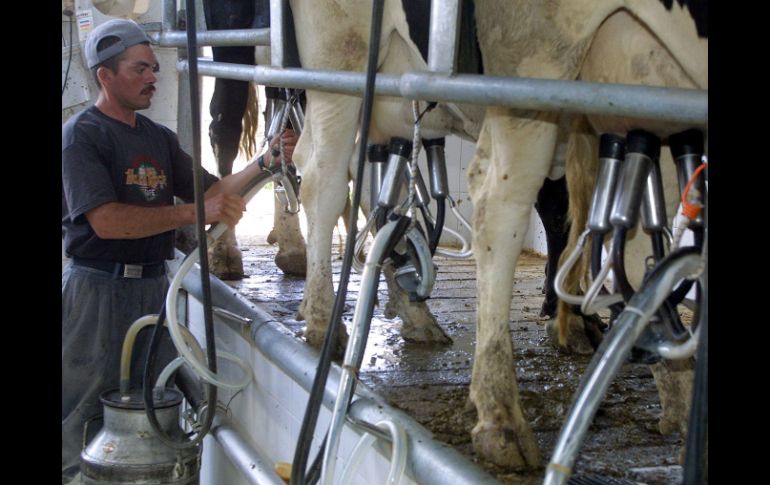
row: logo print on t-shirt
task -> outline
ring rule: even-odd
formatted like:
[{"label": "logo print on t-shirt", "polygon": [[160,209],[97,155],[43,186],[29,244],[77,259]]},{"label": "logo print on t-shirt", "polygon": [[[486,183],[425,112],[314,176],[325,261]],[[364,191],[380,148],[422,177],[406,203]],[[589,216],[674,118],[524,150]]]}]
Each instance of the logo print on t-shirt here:
[{"label": "logo print on t-shirt", "polygon": [[136,185],[147,202],[153,201],[159,197],[161,192],[167,186],[167,178],[163,170],[159,168],[156,161],[146,156],[139,156],[134,161],[131,167],[126,170],[126,185]]}]

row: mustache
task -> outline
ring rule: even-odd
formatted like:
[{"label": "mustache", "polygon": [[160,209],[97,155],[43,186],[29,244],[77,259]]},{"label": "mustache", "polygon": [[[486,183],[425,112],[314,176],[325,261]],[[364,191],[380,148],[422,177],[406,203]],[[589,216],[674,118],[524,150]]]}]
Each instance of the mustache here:
[{"label": "mustache", "polygon": [[146,87],[141,91],[143,95],[151,92],[153,92],[157,89],[156,88],[154,85],[150,85]]}]

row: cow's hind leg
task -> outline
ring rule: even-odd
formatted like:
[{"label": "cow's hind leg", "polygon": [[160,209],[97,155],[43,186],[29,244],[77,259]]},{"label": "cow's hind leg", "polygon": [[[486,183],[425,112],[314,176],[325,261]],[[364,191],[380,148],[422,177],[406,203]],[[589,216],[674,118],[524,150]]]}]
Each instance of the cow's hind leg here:
[{"label": "cow's hind leg", "polygon": [[[566,181],[568,189],[568,219],[570,223],[567,246],[563,251],[559,260],[561,266],[576,246],[579,235],[585,228],[592,194],[598,169],[598,139],[584,116],[578,116],[573,119],[569,134],[566,158]],[[546,329],[551,345],[564,352],[580,354],[592,354],[601,341],[605,325],[597,315],[584,315],[574,311],[572,306],[563,301],[558,301],[558,313],[556,318],[547,322]],[[567,276],[564,285],[567,292],[573,294],[579,293],[581,279],[588,269],[588,248],[584,248],[583,255]]]},{"label": "cow's hind leg", "polygon": [[[231,174],[234,161],[238,153],[239,142],[242,134],[242,119],[247,106],[250,86],[249,82],[217,78],[209,108],[212,119],[209,129],[210,141],[221,178]],[[223,279],[230,280],[241,279],[244,275],[241,251],[238,246],[234,229],[229,230],[211,246],[209,253],[211,272]],[[230,62],[248,64],[254,64],[254,47],[235,47],[221,48],[214,47],[213,52],[214,60],[220,62]]]},{"label": "cow's hind leg", "polygon": [[279,248],[275,258],[275,265],[287,275],[306,276],[306,245],[299,226],[299,214],[286,211],[283,202],[276,197],[274,204],[274,219],[273,228],[266,241],[271,244],[278,243]]},{"label": "cow's hind leg", "polygon": [[[348,165],[353,149],[361,100],[354,97],[307,91],[308,111],[306,115],[305,126],[294,154],[294,159],[303,174],[302,197],[306,215],[308,236],[306,285],[298,319],[304,318],[307,323],[305,337],[312,346],[320,347],[323,343],[334,302],[334,291],[332,283],[331,252],[333,229],[344,207],[348,192]],[[345,347],[347,334],[343,326],[337,344],[340,351]]]},{"label": "cow's hind leg", "polygon": [[556,126],[549,115],[540,115],[542,120],[514,119],[505,109],[489,108],[477,147],[476,155],[469,169],[469,187],[474,206],[473,245],[477,266],[478,307],[477,312],[477,339],[470,394],[478,413],[478,422],[472,432],[474,449],[486,459],[499,465],[519,469],[540,467],[540,454],[531,428],[521,406],[514,364],[509,319],[509,313],[515,266],[522,247],[532,207],[548,170],[556,138]]},{"label": "cow's hind leg", "polygon": [[545,230],[547,247],[547,260],[545,272],[544,292],[545,296],[540,315],[552,318],[556,315],[558,298],[554,288],[554,281],[558,266],[558,259],[566,247],[569,231],[569,224],[567,220],[568,198],[566,176],[555,180],[546,179],[538,194],[535,206]]}]

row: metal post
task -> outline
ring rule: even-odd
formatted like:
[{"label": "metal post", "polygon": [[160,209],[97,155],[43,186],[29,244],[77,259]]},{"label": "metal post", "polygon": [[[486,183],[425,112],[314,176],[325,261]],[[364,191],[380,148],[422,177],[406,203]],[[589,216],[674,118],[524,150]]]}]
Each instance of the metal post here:
[{"label": "metal post", "polygon": [[[178,73],[178,90],[177,113],[177,133],[181,148],[187,153],[193,153],[193,135],[191,122],[192,116],[190,101],[190,92],[189,71],[185,70]],[[186,57],[187,49],[179,49],[178,54],[181,58]]]},{"label": "metal post", "polygon": [[271,58],[271,62],[272,66],[281,68],[286,66],[286,34],[287,12],[289,7],[288,0],[270,0],[270,20],[271,30],[270,34]]},{"label": "metal post", "polygon": [[177,26],[177,17],[176,0],[163,0],[162,7],[162,32],[167,32],[176,30]]},{"label": "metal post", "polygon": [[453,75],[456,71],[456,57],[459,38],[458,34],[460,23],[461,0],[432,0],[428,52],[428,67],[430,71],[444,74]]}]

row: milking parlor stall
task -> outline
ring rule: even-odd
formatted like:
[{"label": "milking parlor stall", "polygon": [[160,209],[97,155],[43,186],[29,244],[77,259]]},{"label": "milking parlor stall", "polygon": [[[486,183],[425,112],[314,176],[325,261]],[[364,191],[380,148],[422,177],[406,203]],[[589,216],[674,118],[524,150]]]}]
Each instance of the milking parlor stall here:
[{"label": "milking parlor stall", "polygon": [[[149,36],[160,66],[151,107],[140,113],[178,133],[182,148],[212,174],[232,171],[273,158],[242,193],[248,208],[233,233],[221,224],[176,231],[193,235],[167,263],[170,288],[163,313],[138,320],[127,337],[122,358],[130,363],[134,335],[144,328],[164,325],[180,356],[165,368],[152,369],[150,389],[129,389],[123,377],[103,399],[105,415],[90,422],[75,483],[104,484],[348,484],[696,484],[707,483],[708,246],[707,183],[708,112],[707,37],[694,7],[651,0],[595,2],[591,28],[579,2],[511,2],[494,16],[483,0],[342,1],[62,0],[62,122],[93,104],[100,92],[83,58],[85,42],[93,28],[113,18],[134,19]],[[301,135],[292,159],[272,139],[288,128]],[[238,46],[256,47],[242,63],[221,53]],[[221,130],[227,119],[236,119],[236,133],[229,147]],[[237,148],[241,132],[251,139],[251,150]],[[242,107],[227,105],[242,88]],[[69,263],[62,244],[62,269]]]}]

